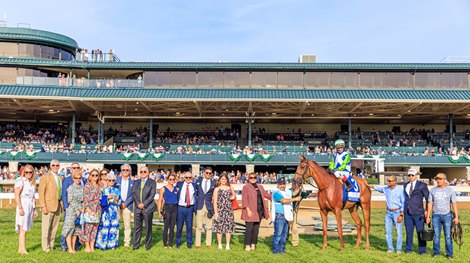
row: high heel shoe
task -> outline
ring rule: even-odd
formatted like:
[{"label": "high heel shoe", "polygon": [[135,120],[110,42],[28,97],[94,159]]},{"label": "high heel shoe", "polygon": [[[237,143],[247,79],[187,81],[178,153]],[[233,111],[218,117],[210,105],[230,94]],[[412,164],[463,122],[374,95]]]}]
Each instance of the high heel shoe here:
[{"label": "high heel shoe", "polygon": [[230,250],[230,245],[228,244],[226,244],[226,250]]},{"label": "high heel shoe", "polygon": [[255,249],[256,244],[255,246],[255,244],[251,244],[251,251],[254,251]]},{"label": "high heel shoe", "polygon": [[251,251],[251,247],[248,245],[245,246],[245,251]]},{"label": "high heel shoe", "polygon": [[222,244],[218,244],[218,249],[221,250],[222,250]]}]

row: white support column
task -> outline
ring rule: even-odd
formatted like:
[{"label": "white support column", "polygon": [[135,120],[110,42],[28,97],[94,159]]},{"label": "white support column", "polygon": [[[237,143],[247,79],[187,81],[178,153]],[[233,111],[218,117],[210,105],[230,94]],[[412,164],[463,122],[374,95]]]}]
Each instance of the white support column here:
[{"label": "white support column", "polygon": [[14,172],[18,171],[18,168],[19,162],[11,161],[7,163],[9,164],[9,170],[10,172]]},{"label": "white support column", "polygon": [[470,168],[468,165],[466,168],[466,180],[469,181],[470,179]]},{"label": "white support column", "polygon": [[191,168],[192,174],[194,177],[199,177],[200,175],[200,164],[191,164]]},{"label": "white support column", "polygon": [[246,165],[246,173],[248,174],[255,171],[254,170],[255,165]]}]

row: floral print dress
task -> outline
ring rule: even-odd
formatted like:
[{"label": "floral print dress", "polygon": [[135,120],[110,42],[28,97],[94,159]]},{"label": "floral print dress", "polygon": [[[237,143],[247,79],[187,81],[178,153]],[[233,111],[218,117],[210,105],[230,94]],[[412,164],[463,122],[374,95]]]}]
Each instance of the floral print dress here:
[{"label": "floral print dress", "polygon": [[217,233],[234,233],[236,229],[235,221],[234,220],[234,216],[231,199],[232,192],[230,188],[228,189],[219,189],[218,194],[217,206],[218,210],[218,215],[219,217],[217,221],[213,220],[213,231]]},{"label": "floral print dress", "polygon": [[[101,209],[100,202],[102,195],[102,190],[98,187],[94,187],[92,183],[88,183],[84,188],[83,194],[83,198],[84,202],[83,203],[84,213],[88,213],[86,212],[89,211],[88,216],[100,218],[101,214]],[[85,221],[80,235],[80,239],[82,242],[93,242],[96,238],[99,222],[93,223],[87,222]]]},{"label": "floral print dress", "polygon": [[83,187],[79,185],[73,184],[67,188],[67,196],[68,194],[69,205],[66,210],[66,214],[63,226],[62,232],[62,236],[72,236],[77,234],[81,232],[81,225],[75,225],[75,220],[77,217],[76,210],[82,210],[83,206]]},{"label": "floral print dress", "polygon": [[[116,248],[119,244],[119,225],[118,208],[121,201],[120,196],[120,192],[117,188],[105,187],[102,192],[103,198],[106,196],[106,202],[102,202],[103,211],[98,231],[97,239],[95,245],[95,247],[103,250]],[[110,196],[113,195],[113,198]]]}]

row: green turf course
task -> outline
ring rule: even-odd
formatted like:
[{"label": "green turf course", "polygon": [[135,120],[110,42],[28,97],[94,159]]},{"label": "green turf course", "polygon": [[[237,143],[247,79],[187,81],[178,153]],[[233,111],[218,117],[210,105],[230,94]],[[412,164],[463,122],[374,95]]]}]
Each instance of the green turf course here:
[{"label": "green turf course", "polygon": [[[140,250],[134,251],[130,248],[119,247],[115,250],[103,251],[98,250],[93,253],[88,254],[82,251],[72,254],[61,251],[59,247],[59,235],[56,239],[56,250],[48,254],[41,251],[41,228],[40,217],[35,220],[32,230],[27,235],[27,248],[30,255],[20,255],[16,254],[18,243],[18,236],[14,231],[15,209],[0,209],[0,262],[104,262],[108,263],[129,262],[221,262],[225,263],[232,262],[313,262],[419,262],[450,262],[443,256],[436,258],[431,258],[432,244],[428,242],[428,255],[421,256],[417,254],[416,239],[413,254],[386,254],[386,245],[383,222],[384,209],[373,209],[371,224],[371,251],[365,251],[362,244],[362,249],[354,249],[355,236],[345,236],[345,248],[344,252],[339,252],[339,242],[337,238],[329,238],[329,248],[325,251],[321,251],[322,235],[300,235],[300,247],[287,246],[287,255],[274,255],[270,252],[271,238],[260,238],[256,252],[244,252],[243,236],[237,236],[233,238],[230,251],[218,250],[214,239],[214,246],[210,249],[204,248],[200,250],[188,249],[184,245],[179,249],[163,249],[161,234],[162,226],[154,226],[154,243],[151,251],[146,251],[143,244]],[[470,246],[465,242],[460,251],[454,244],[454,257],[453,262],[470,262]],[[470,217],[470,211],[461,211],[461,220],[465,237],[469,234],[470,228],[466,219]],[[349,214],[344,211],[344,219],[350,220]],[[445,255],[444,243],[441,237],[442,251]],[[122,245],[123,232],[121,228],[120,239]],[[406,245],[403,241],[403,251]],[[61,225],[58,232],[61,233]]]}]

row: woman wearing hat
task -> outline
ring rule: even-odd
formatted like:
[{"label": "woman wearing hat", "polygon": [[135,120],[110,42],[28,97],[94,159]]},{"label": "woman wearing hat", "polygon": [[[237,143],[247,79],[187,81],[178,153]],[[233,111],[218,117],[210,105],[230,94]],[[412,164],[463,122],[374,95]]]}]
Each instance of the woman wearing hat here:
[{"label": "woman wearing hat", "polygon": [[119,236],[119,223],[118,208],[121,203],[120,196],[120,191],[116,188],[114,188],[114,183],[116,178],[114,174],[106,174],[106,186],[102,190],[102,197],[101,204],[103,213],[102,214],[100,225],[98,231],[96,243],[96,248],[99,248],[103,250],[116,248],[118,246]]},{"label": "woman wearing hat", "polygon": [[336,153],[332,157],[332,159],[329,165],[329,170],[333,172],[336,177],[341,179],[346,185],[348,191],[353,188],[352,184],[347,180],[350,175],[351,171],[351,158],[349,154],[345,149],[345,142],[341,139],[335,140]]}]

